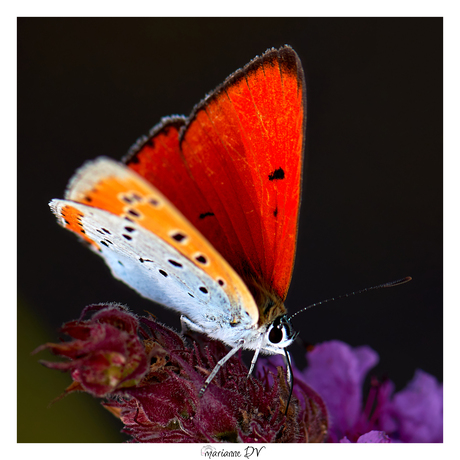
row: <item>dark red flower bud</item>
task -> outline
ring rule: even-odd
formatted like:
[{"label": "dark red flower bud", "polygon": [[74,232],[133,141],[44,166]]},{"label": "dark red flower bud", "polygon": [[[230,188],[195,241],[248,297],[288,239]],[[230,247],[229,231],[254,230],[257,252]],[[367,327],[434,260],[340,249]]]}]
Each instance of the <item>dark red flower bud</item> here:
[{"label": "dark red flower bud", "polygon": [[[137,317],[124,308],[117,305],[105,305],[101,304],[86,307],[80,319],[66,323],[61,330],[74,340],[57,344],[44,344],[35,351],[49,349],[52,353],[71,359],[67,362],[41,362],[47,367],[71,372],[73,380],[79,383],[82,389],[95,396],[102,397],[108,395],[117,389],[137,384],[148,370],[148,356],[144,346],[137,334],[139,323]],[[90,311],[97,312],[88,320],[81,319]]]},{"label": "dark red flower bud", "polygon": [[85,308],[83,315],[93,311],[92,319],[69,322],[62,329],[75,340],[61,344],[47,344],[41,347],[71,359],[65,363],[44,363],[49,367],[70,371],[78,388],[105,399],[103,405],[124,422],[123,431],[139,442],[323,442],[327,437],[328,420],[325,405],[319,396],[303,382],[295,383],[293,397],[285,416],[289,391],[282,367],[278,368],[276,375],[266,370],[259,379],[248,375],[248,370],[239,356],[233,356],[218,373],[201,398],[199,392],[205,380],[216,364],[228,352],[223,344],[197,334],[186,338],[150,318],[135,316],[122,307],[114,305],[106,306],[100,305]]}]

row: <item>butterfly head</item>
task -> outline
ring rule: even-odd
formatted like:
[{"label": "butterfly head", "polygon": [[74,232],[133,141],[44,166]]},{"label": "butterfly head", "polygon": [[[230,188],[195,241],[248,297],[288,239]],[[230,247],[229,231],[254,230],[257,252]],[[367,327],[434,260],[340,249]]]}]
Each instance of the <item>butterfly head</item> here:
[{"label": "butterfly head", "polygon": [[277,317],[267,328],[265,333],[263,350],[267,352],[276,354],[285,353],[281,350],[292,344],[299,333],[294,331],[290,322],[286,315],[282,315]]},{"label": "butterfly head", "polygon": [[298,335],[293,329],[289,320],[284,302],[280,295],[274,291],[273,287],[252,278],[244,278],[251,292],[258,309],[259,314],[257,328],[257,339],[253,340],[249,347],[254,348],[259,347],[262,342],[261,351],[267,354],[284,354],[283,350],[291,344]]}]

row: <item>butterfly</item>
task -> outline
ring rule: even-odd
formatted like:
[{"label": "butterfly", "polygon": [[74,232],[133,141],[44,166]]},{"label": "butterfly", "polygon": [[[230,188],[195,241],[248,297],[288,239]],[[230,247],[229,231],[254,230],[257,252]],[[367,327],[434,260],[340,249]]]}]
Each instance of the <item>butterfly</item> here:
[{"label": "butterfly", "polygon": [[183,327],[203,333],[228,345],[231,349],[208,376],[201,394],[225,362],[240,349],[255,350],[249,372],[253,370],[259,354],[283,354],[289,365],[288,347],[296,337],[284,305],[292,274],[296,245],[300,199],[306,117],[306,96],[304,75],[300,59],[292,48],[286,45],[278,49],[269,49],[232,74],[196,106],[189,117],[178,116],[166,117],[135,144],[120,163],[102,156],[83,165],[69,182],[64,199],[51,200],[50,206],[60,225],[76,234],[104,259],[114,277],[124,282],[143,296],[180,313]]}]

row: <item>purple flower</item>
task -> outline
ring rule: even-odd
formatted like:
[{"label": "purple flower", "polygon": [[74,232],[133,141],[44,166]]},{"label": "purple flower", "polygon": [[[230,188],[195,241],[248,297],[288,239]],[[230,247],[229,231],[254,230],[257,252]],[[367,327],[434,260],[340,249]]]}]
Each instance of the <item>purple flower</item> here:
[{"label": "purple flower", "polygon": [[350,346],[338,341],[333,341],[317,345],[312,352],[307,355],[309,365],[302,375],[304,381],[317,391],[321,391],[330,415],[331,423],[330,436],[336,441],[351,433],[358,422],[361,414],[362,390],[364,379],[369,370],[377,364],[379,359],[377,353],[366,346],[360,347],[353,350]]},{"label": "purple flower", "polygon": [[[85,308],[80,320],[67,323],[62,328],[73,340],[59,344],[47,344],[40,347],[67,358],[67,362],[43,364],[51,368],[69,370],[74,382],[65,393],[82,390],[103,399],[103,405],[123,422],[125,431],[137,442],[324,442],[328,435],[328,422],[325,404],[315,391],[300,379],[295,386],[294,393],[286,415],[285,413],[289,390],[284,377],[284,370],[280,368],[262,374],[260,378],[247,377],[247,369],[239,356],[233,356],[219,372],[202,397],[198,395],[206,377],[227,351],[223,344],[195,334],[191,342],[150,318],[136,316],[123,307],[115,305],[98,305]],[[86,321],[82,317],[90,312],[94,315]]]},{"label": "purple flower", "polygon": [[[391,442],[389,437],[382,431],[371,431],[359,437],[356,442],[359,443],[389,443]],[[351,443],[351,442],[346,436],[339,441],[341,443]]]},{"label": "purple flower", "polygon": [[[371,388],[363,408],[362,402],[363,398],[362,387],[364,379],[369,371],[378,361],[378,354],[367,346],[353,348],[343,342],[331,341],[318,345],[307,355],[308,367],[302,372],[293,367],[296,379],[304,381],[322,397],[326,404],[329,416],[329,442],[442,442],[442,386],[430,375],[418,370],[414,378],[405,389],[393,395],[395,387],[391,381],[378,382],[375,378],[371,379]],[[264,363],[259,363],[259,369],[264,365],[269,367],[279,364],[279,358],[275,357]]]},{"label": "purple flower", "polygon": [[381,428],[404,442],[423,442],[438,443],[443,442],[443,387],[434,377],[418,369],[414,377],[405,389],[395,394],[392,400],[387,400],[382,406],[382,414],[379,420]]}]

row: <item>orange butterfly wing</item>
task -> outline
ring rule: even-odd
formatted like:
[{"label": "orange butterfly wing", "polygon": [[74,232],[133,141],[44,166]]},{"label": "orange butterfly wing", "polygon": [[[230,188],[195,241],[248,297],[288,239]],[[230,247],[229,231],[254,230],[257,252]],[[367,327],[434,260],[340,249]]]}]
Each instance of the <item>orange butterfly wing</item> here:
[{"label": "orange butterfly wing", "polygon": [[[75,233],[89,243],[95,251],[101,253],[102,245],[111,249],[111,253],[130,254],[140,268],[146,262],[164,263],[160,270],[167,276],[166,272],[171,265],[183,267],[181,263],[164,257],[167,252],[160,254],[162,245],[173,248],[169,252],[174,260],[174,250],[194,265],[209,277],[208,282],[220,287],[222,292],[214,292],[217,298],[223,293],[237,319],[246,319],[240,311],[242,306],[254,325],[258,319],[258,311],[253,298],[243,281],[215,249],[182,215],[160,191],[125,166],[107,158],[101,157],[88,163],[78,170],[70,182],[64,200],[53,200],[50,205],[60,224]],[[132,239],[147,248],[141,255],[132,246],[123,247],[122,243],[128,244]],[[149,257],[149,251],[157,255],[156,261],[141,257],[145,254]],[[105,257],[101,254],[113,271],[113,257]],[[127,281],[125,276],[114,275],[133,287],[132,281]],[[189,266],[188,275],[192,281],[198,280],[200,276],[191,276]],[[149,239],[139,230],[138,226],[148,231]],[[113,227],[109,231],[104,227],[103,220]],[[156,300],[153,294],[144,296]],[[118,242],[111,242],[113,238],[118,238]],[[161,244],[155,238],[162,240]]]},{"label": "orange butterfly wing", "polygon": [[180,127],[181,121],[174,118],[157,128],[149,142],[143,143],[127,160],[128,165],[156,186],[214,246],[248,284],[255,283],[274,292],[284,301],[289,286],[294,262],[300,194],[305,120],[305,86],[301,63],[294,51],[287,46],[277,50],[270,50],[237,71],[195,108],[185,126]]},{"label": "orange butterfly wing", "polygon": [[[197,229],[205,228],[207,240],[215,242],[224,238],[225,233],[217,221],[208,219],[210,210],[209,204],[191,175],[179,147],[179,135],[186,123],[186,117],[164,117],[161,122],[151,130],[149,137],[141,138],[132,148],[124,160],[128,166],[162,192],[188,220],[192,222]],[[206,226],[201,225],[206,218]]]}]

